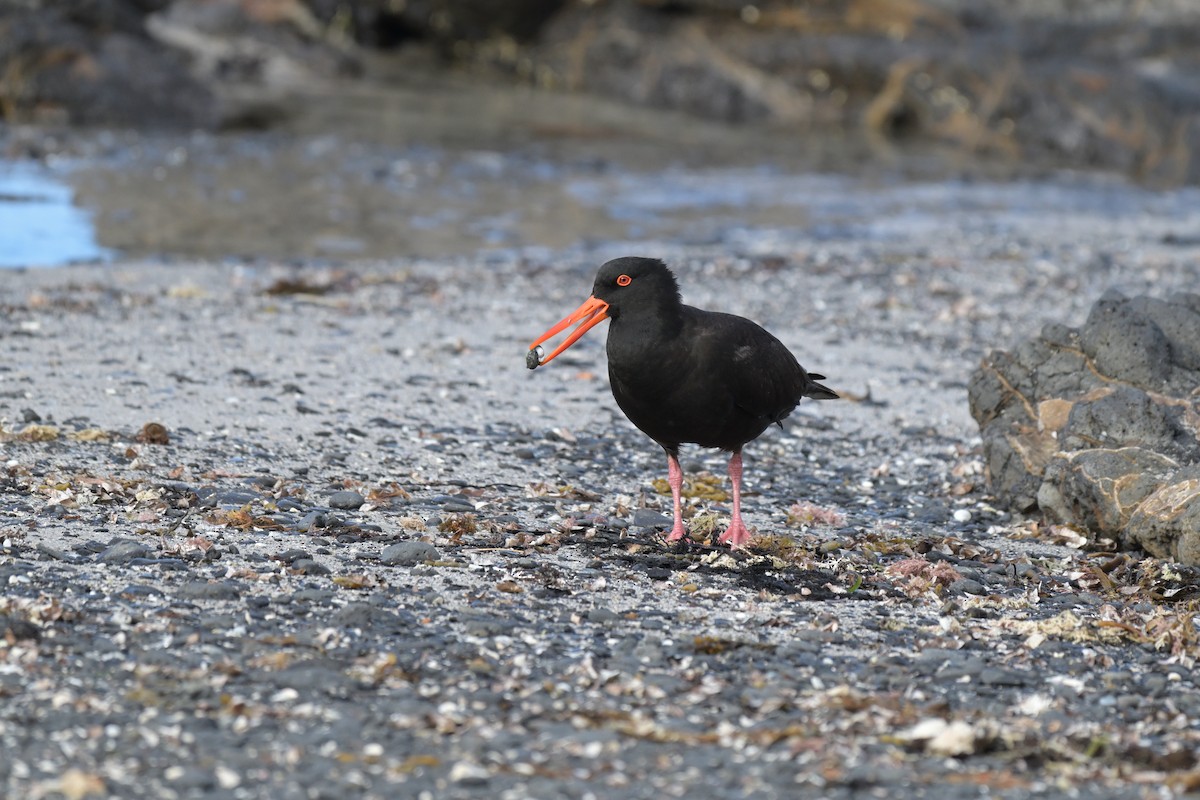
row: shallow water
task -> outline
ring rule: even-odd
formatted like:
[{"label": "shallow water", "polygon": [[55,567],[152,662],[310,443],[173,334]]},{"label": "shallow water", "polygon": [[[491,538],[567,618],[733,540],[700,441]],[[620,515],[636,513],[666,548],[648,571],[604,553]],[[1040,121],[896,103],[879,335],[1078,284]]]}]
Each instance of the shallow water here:
[{"label": "shallow water", "polygon": [[0,161],[0,267],[35,267],[54,266],[76,262],[106,260],[112,253],[97,243],[95,229],[89,212],[74,204],[72,188],[59,173],[43,165],[28,163],[11,163]]},{"label": "shallow water", "polygon": [[1019,165],[987,162],[946,151],[902,151],[829,133],[721,125],[584,98],[468,84],[408,85],[400,81],[388,88],[353,86],[311,97],[306,114],[267,134],[157,136],[131,133],[99,133],[83,139],[72,170],[50,170],[21,165],[0,168],[0,181],[8,177],[0,264],[48,265],[112,255],[334,261],[467,256],[490,251],[558,250],[575,245],[744,242],[767,230],[797,241],[935,234],[951,221],[962,229],[994,230],[1031,215],[1052,219],[1087,210],[1115,217],[1145,208],[1159,214],[1181,240],[1197,236],[1193,210],[1200,206],[1197,190],[1155,192],[1100,176],[1018,176]]}]

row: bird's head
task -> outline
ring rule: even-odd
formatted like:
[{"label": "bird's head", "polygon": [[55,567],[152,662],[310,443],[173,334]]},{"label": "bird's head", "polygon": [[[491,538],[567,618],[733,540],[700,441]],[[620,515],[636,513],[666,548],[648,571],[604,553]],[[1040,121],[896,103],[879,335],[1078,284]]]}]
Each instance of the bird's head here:
[{"label": "bird's head", "polygon": [[[678,307],[681,302],[676,278],[661,260],[641,257],[624,257],[609,261],[602,265],[595,279],[592,295],[572,313],[544,333],[531,344],[526,361],[530,369],[546,364],[569,347],[591,328],[606,318],[632,317],[644,313],[658,313],[665,308]],[[561,345],[544,359],[540,344],[549,339],[576,322],[580,323]]]},{"label": "bird's head", "polygon": [[623,257],[606,262],[598,271],[591,296],[607,304],[606,315],[614,320],[623,314],[631,316],[644,312],[649,313],[656,312],[664,306],[680,304],[679,287],[673,274],[661,260],[641,257]]}]

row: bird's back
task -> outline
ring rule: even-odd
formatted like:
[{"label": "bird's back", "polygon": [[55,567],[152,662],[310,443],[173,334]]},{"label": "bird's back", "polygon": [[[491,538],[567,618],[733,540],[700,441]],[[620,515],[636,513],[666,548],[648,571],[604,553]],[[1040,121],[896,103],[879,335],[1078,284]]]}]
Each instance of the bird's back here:
[{"label": "bird's back", "polygon": [[672,336],[654,340],[654,358],[650,358],[636,328],[613,324],[609,334],[609,370],[613,393],[620,407],[637,427],[671,451],[686,442],[735,451],[790,414],[803,397],[832,398],[838,395],[815,381],[780,341],[754,322],[738,316],[682,306],[682,323]]}]

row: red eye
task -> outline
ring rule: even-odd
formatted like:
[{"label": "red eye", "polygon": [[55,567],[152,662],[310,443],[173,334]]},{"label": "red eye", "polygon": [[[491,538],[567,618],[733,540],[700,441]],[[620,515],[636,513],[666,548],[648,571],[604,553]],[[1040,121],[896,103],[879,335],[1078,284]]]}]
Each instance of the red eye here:
[{"label": "red eye", "polygon": [[618,277],[616,281],[617,285],[622,287],[627,286],[632,282],[632,278],[628,274],[623,274]]}]

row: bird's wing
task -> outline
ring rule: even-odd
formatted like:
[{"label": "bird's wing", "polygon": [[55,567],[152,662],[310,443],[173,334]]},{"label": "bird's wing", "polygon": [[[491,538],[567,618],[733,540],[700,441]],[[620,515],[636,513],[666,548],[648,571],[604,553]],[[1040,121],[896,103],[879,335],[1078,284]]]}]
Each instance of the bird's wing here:
[{"label": "bird's wing", "polygon": [[794,409],[808,383],[806,374],[792,353],[775,337],[757,324],[737,316],[708,312],[711,316],[702,327],[698,326],[698,351],[717,351],[705,362],[721,364],[721,383],[729,394],[734,405],[751,415],[775,422],[782,420]]}]

